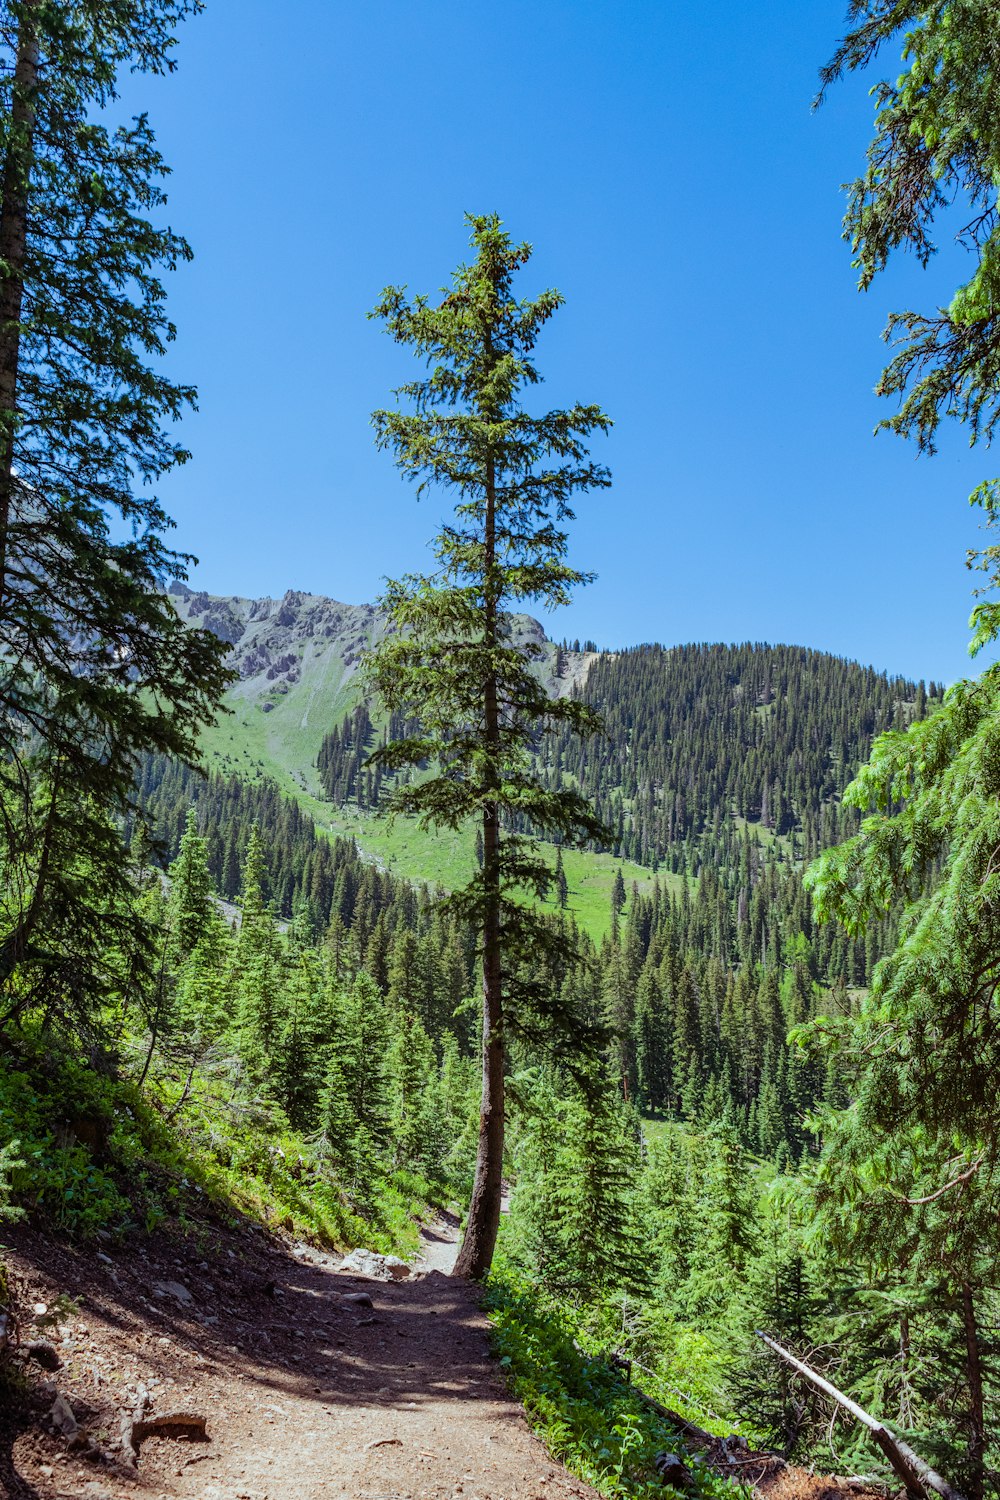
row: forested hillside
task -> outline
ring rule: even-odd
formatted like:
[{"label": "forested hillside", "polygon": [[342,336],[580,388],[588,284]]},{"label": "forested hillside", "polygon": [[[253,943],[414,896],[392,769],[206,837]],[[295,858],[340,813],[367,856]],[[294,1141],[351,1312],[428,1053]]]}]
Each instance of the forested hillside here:
[{"label": "forested hillside", "polygon": [[[0,0],[0,1225],[16,1244],[0,1245],[0,1489],[17,1500],[151,1488],[195,1497],[221,1451],[232,1490],[256,1473],[281,1500],[302,1500],[322,1465],[356,1493],[497,1492],[492,1453],[474,1474],[450,1473],[449,1432],[490,1398],[503,1375],[550,1446],[604,1500],[720,1500],[738,1490],[796,1500],[905,1492],[913,1500],[984,1500],[1000,1491],[1000,665],[946,691],[799,645],[557,643],[541,625],[594,576],[570,544],[576,506],[625,549],[617,606],[624,638],[640,632],[641,465],[608,511],[612,446],[625,432],[663,475],[663,415],[706,387],[692,350],[670,379],[647,365],[623,423],[596,398],[618,372],[588,315],[549,370],[541,355],[564,296],[533,283],[532,251],[495,211],[465,214],[466,245],[445,290],[369,289],[394,365],[341,359],[344,276],[344,234],[326,235],[306,339],[263,339],[241,304],[228,339],[252,338],[252,469],[227,514],[225,565],[277,588],[279,525],[299,546],[288,570],[322,565],[361,515],[366,560],[345,575],[352,589],[399,562],[379,601],[350,606],[313,592],[221,597],[193,587],[158,492],[190,458],[177,424],[198,393],[174,375],[164,278],[193,254],[165,217],[167,178],[142,94],[175,88],[177,30],[203,0]],[[821,80],[866,67],[905,25],[902,76],[876,85],[875,137],[844,224],[865,287],[903,244],[928,262],[934,213],[967,205],[959,242],[978,264],[945,309],[896,315],[879,390],[900,403],[885,425],[932,454],[943,418],[963,421],[974,445],[1000,425],[999,11],[964,0],[850,0],[847,33]],[[474,79],[471,114],[447,80],[421,76],[410,154],[436,165],[412,184],[439,205],[436,116],[455,140],[522,107],[466,62],[457,32],[454,70]],[[390,539],[340,417],[345,386],[384,381],[363,397],[376,449],[437,516],[419,573],[405,526]],[[568,54],[574,101],[601,6],[539,47],[517,14],[475,61],[542,65],[540,100]],[[323,507],[306,525],[272,459],[293,455],[284,360],[317,401],[310,432]],[[985,577],[972,614],[972,653],[1000,644],[1000,480],[974,490],[988,539],[965,560]],[[405,278],[425,201],[399,202],[380,162],[377,259]],[[295,118],[302,161],[334,86],[292,96],[277,69],[267,130]],[[913,574],[889,575],[873,530],[863,543],[898,623],[922,609]],[[433,1241],[432,1221],[456,1241],[452,1281],[422,1281],[400,1260]],[[232,119],[233,183],[252,121],[215,67],[220,93],[197,130]],[[713,436],[749,471],[736,382],[712,407]],[[265,1446],[285,1383],[316,1430],[286,1431],[278,1465]],[[556,132],[560,175],[584,163],[583,206],[596,180],[581,116],[579,151]],[[391,1296],[331,1286],[334,1271],[397,1280]],[[511,1447],[504,1491],[535,1494],[553,1478],[523,1472]],[[491,1310],[496,1366],[469,1337],[478,1305]],[[561,230],[590,255],[601,218],[576,214]],[[711,47],[713,110],[726,122],[725,50]],[[832,639],[831,617],[810,606],[791,636]],[[546,182],[509,130],[511,179]],[[318,210],[316,158],[285,205]],[[753,521],[802,570],[802,537]],[[847,526],[828,529],[840,562],[862,550]],[[365,95],[357,114],[370,134],[390,99]],[[732,630],[766,631],[747,593]],[[178,1438],[215,1444],[178,1464]],[[331,194],[362,234],[364,208]],[[243,274],[226,223],[225,270]],[[862,655],[903,651],[889,632]],[[327,8],[305,0],[318,36]],[[227,481],[239,450],[219,445]]]},{"label": "forested hillside", "polygon": [[[613,1025],[622,1092],[643,1109],[687,1120],[729,1119],[748,1148],[795,1161],[809,1145],[805,1116],[834,1087],[829,1076],[787,1042],[788,1033],[824,1009],[849,1007],[851,992],[865,985],[893,929],[874,922],[862,938],[816,922],[801,878],[802,860],[826,831],[854,829],[858,817],[839,798],[877,732],[909,723],[939,692],[801,648],[741,647],[654,648],[590,655],[584,692],[604,716],[605,732],[586,746],[569,736],[548,739],[538,751],[547,781],[564,775],[583,783],[628,846],[638,846],[649,862],[647,882],[612,881],[598,943],[576,932],[578,963],[564,979],[587,1015]],[[256,825],[266,838],[266,892],[285,921],[300,911],[319,929],[333,920],[350,931],[359,961],[384,989],[392,963],[393,933],[417,921],[413,891],[342,838],[329,838],[274,782],[213,774],[206,779],[163,760],[147,763],[142,780],[142,804],[171,857],[179,849],[189,807],[195,805],[216,889],[231,902],[238,897],[249,832]],[[370,759],[380,737],[363,702],[321,741],[317,770],[331,801],[352,802],[371,816],[383,796],[383,771]],[[560,851],[551,851],[558,870],[554,908],[573,921],[574,896]],[[472,935],[464,937],[466,985],[471,991]],[[552,650],[555,671],[567,672],[567,648]],[[230,762],[239,764],[243,747],[234,735]],[[441,955],[429,953],[421,972],[430,973]]]},{"label": "forested hillside", "polygon": [[642,863],[665,860],[671,869],[695,866],[700,838],[717,839],[728,821],[758,824],[763,837],[786,837],[789,855],[808,858],[857,827],[857,814],[843,809],[839,796],[867,756],[875,735],[923,716],[928,702],[941,694],[937,685],[914,684],[805,647],[734,645],[645,646],[595,657],[586,678],[585,698],[600,710],[605,730],[600,740],[585,748],[564,735],[545,755],[554,770],[574,777],[615,832],[622,852]]},{"label": "forested hillside", "polygon": [[[741,645],[644,646],[582,656],[563,645],[552,648],[552,676],[600,712],[602,732],[586,744],[567,732],[547,739],[539,751],[549,785],[568,777],[584,791],[614,834],[614,851],[644,866],[696,869],[704,839],[716,840],[727,824],[757,824],[764,839],[784,838],[789,855],[808,858],[857,827],[857,814],[843,808],[839,796],[866,757],[875,735],[922,717],[943,691],[937,684],[913,683],[807,648],[749,644]],[[380,737],[367,705],[361,703],[324,737],[316,760],[323,789],[331,802],[369,808],[382,803],[383,770],[366,764]],[[384,727],[390,738],[402,729],[390,722]]]}]

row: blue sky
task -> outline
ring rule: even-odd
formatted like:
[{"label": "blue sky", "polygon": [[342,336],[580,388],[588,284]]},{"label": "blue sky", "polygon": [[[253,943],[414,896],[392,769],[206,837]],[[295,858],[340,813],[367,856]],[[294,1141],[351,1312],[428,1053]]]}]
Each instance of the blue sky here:
[{"label": "blue sky", "polygon": [[465,253],[464,212],[500,211],[512,233],[537,247],[521,289],[558,285],[568,302],[538,347],[547,403],[599,400],[616,424],[596,451],[614,472],[614,490],[582,498],[572,540],[572,560],[600,577],[547,626],[612,647],[647,640],[763,640],[805,643],[908,674],[950,680],[969,670],[965,649],[972,580],[963,558],[979,534],[966,495],[993,467],[955,431],[932,460],[873,428],[882,411],[871,391],[883,361],[879,335],[889,309],[948,301],[962,264],[947,248],[927,273],[903,261],[862,297],[839,232],[843,182],[859,169],[870,130],[869,82],[850,81],[812,114],[817,72],[843,28],[843,0],[709,0],[683,7],[668,0],[510,0],[504,5],[401,0],[209,0],[205,14],[185,28],[174,78],[130,82],[124,104],[148,109],[172,172],[169,219],[191,239],[197,259],[170,279],[170,307],[180,330],[170,365],[200,388],[200,412],[184,424],[194,460],[163,487],[179,546],[201,557],[193,581],[215,593],[278,594],[293,586],[356,602],[375,597],[383,577],[422,567],[445,500],[416,498],[372,444],[369,415],[410,372],[410,358],[364,317],[387,281],[433,292]]}]

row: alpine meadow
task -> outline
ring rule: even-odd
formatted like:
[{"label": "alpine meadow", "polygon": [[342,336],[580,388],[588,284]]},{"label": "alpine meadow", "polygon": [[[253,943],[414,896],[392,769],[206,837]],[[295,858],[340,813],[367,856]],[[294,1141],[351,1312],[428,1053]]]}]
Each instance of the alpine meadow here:
[{"label": "alpine meadow", "polygon": [[[333,1500],[537,1500],[555,1493],[612,1500],[984,1500],[1000,1493],[1000,485],[982,465],[1000,415],[1000,10],[980,0],[850,0],[846,19],[785,1],[753,19],[729,0],[702,11],[513,3],[501,30],[481,5],[359,8],[291,0],[281,45],[264,2],[0,0],[0,1495],[11,1500]],[[870,141],[839,209],[868,320],[846,303],[829,196],[858,149],[859,82],[874,106]],[[967,563],[975,676],[958,669],[966,643],[949,578]],[[885,325],[888,359],[869,397],[872,305]],[[773,245],[795,246],[782,265],[783,328],[775,333]],[[721,174],[739,234],[708,207]]]}]

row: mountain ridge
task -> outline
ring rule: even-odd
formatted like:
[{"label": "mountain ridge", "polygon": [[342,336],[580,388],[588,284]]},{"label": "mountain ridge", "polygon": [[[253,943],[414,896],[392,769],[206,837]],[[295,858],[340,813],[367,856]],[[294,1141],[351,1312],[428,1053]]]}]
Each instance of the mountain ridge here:
[{"label": "mountain ridge", "polygon": [[[707,863],[721,868],[741,859],[738,843],[747,833],[793,864],[855,830],[856,814],[841,805],[841,793],[882,729],[905,726],[937,691],[812,648],[761,643],[645,645],[604,652],[554,642],[536,618],[519,616],[515,636],[540,648],[538,670],[551,693],[578,692],[604,716],[605,733],[583,743],[566,736],[548,736],[539,747],[539,772],[552,787],[568,776],[591,800],[616,837],[613,851],[564,851],[569,875],[592,932],[605,927],[616,871],[645,888],[658,870],[680,881]],[[474,870],[471,835],[465,830],[429,833],[407,819],[388,824],[375,810],[385,801],[360,769],[383,730],[361,715],[360,655],[383,635],[386,618],[375,604],[352,605],[290,588],[280,598],[216,595],[175,583],[170,593],[182,620],[211,629],[232,646],[231,662],[240,676],[225,695],[227,712],[200,739],[206,766],[224,777],[269,778],[326,832],[355,839],[360,849],[402,878],[456,889]]]}]

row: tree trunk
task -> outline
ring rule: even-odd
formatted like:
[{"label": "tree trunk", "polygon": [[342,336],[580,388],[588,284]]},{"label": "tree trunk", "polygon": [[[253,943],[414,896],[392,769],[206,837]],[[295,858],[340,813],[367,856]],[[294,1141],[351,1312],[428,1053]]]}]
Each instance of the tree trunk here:
[{"label": "tree trunk", "polygon": [[962,1496],[903,1441],[890,1432],[879,1420],[767,1335],[759,1331],[756,1336],[784,1361],[847,1411],[866,1428],[903,1484],[908,1495],[925,1497],[929,1500],[936,1494],[946,1500],[963,1500]]},{"label": "tree trunk", "polygon": [[970,1400],[968,1453],[971,1477],[969,1494],[971,1500],[981,1500],[984,1492],[984,1464],[986,1445],[983,1374],[973,1291],[970,1283],[964,1282],[962,1289],[963,1316],[966,1344],[966,1369]]},{"label": "tree trunk", "polygon": [[[484,927],[483,992],[483,1062],[481,1106],[475,1178],[463,1241],[453,1274],[479,1280],[490,1270],[500,1223],[505,1114],[505,1093],[499,913],[498,902],[495,911],[489,912]],[[484,812],[484,874],[489,869],[490,843],[498,844],[497,818]]]},{"label": "tree trunk", "polygon": [[[453,1274],[480,1280],[489,1272],[498,1234],[501,1210],[505,1109],[502,972],[500,814],[498,796],[500,788],[500,719],[496,673],[492,670],[487,674],[484,691],[487,799],[483,807],[483,1065],[480,1121],[475,1176],[466,1229]],[[495,536],[495,472],[491,458],[487,461],[484,539],[484,643],[490,651],[498,645],[498,593]]]},{"label": "tree trunk", "polygon": [[28,194],[33,153],[38,57],[37,0],[28,0],[22,10],[14,75],[10,141],[3,167],[0,209],[0,264],[7,268],[0,278],[0,615],[2,619],[7,583],[9,530],[14,482],[14,439],[18,399],[18,381],[27,232]]}]

